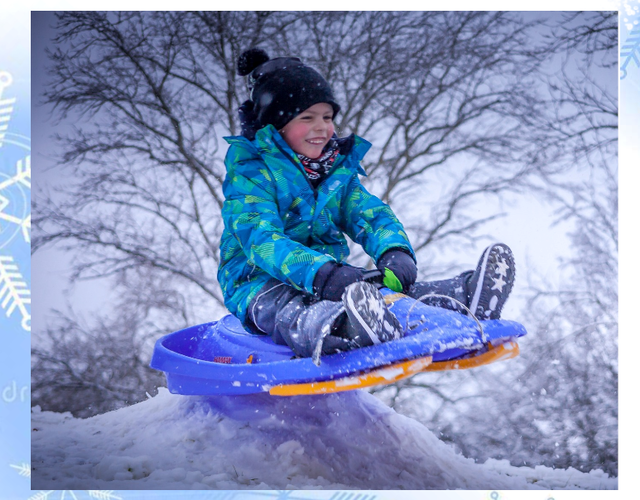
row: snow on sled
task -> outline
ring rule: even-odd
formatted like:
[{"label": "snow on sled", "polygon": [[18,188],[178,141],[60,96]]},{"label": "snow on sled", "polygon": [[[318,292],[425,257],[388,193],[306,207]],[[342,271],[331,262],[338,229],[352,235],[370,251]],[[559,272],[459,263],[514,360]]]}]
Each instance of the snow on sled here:
[{"label": "snow on sled", "polygon": [[162,337],[156,343],[150,367],[165,372],[169,392],[186,395],[233,395],[267,392],[273,395],[286,396],[330,393],[392,383],[420,372],[471,368],[518,356],[517,338],[526,334],[524,326],[512,321],[498,320],[478,321],[456,312],[426,305],[400,293],[396,293],[387,288],[381,290],[388,306],[404,328],[405,336],[397,340],[322,357],[318,365],[310,358],[296,358],[287,346],[275,344],[269,336],[248,334],[235,317],[228,315],[217,321],[184,329]]}]

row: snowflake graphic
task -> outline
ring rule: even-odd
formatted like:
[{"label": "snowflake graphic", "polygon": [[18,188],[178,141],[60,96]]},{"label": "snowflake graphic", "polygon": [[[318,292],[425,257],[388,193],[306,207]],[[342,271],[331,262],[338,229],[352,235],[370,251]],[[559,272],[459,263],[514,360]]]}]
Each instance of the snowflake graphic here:
[{"label": "snowflake graphic", "polygon": [[18,239],[18,244],[31,244],[31,204],[30,200],[31,180],[31,154],[30,137],[12,133],[9,129],[16,99],[4,96],[5,91],[13,82],[11,74],[0,70],[0,249],[8,249],[10,254],[0,253],[0,306],[8,318],[17,311],[21,317],[21,326],[26,332],[31,330],[31,317],[30,313],[31,295],[29,284],[14,259],[15,252],[14,240]]},{"label": "snowflake graphic", "polygon": [[[48,491],[41,491],[31,496],[28,500],[66,500],[64,499],[73,500],[81,500],[82,497],[78,497],[74,491],[75,490],[52,490]],[[92,498],[100,500],[122,500],[122,498],[113,494],[113,490],[85,490],[89,498]],[[60,496],[53,496],[57,494]]]},{"label": "snowflake graphic", "polygon": [[[0,172],[0,221],[4,221],[7,223],[6,227],[13,227],[14,231],[7,238],[3,238],[4,242],[3,246],[13,239],[17,233],[21,232],[25,243],[30,243],[31,220],[30,205],[27,194],[24,189],[24,186],[30,190],[31,186],[31,175],[30,154],[16,161],[15,167],[16,171],[15,176],[10,176]],[[4,232],[4,228],[0,225],[0,236]]]},{"label": "snowflake graphic", "polygon": [[619,2],[619,8],[621,23],[629,32],[626,39],[620,41],[620,80],[626,79],[629,73],[629,66],[640,67],[640,0],[623,0]]},{"label": "snowflake graphic", "polygon": [[626,78],[628,74],[628,67],[631,62],[635,63],[635,67],[640,67],[640,25],[631,31],[621,47],[621,63],[620,67],[621,75],[621,80]]},{"label": "snowflake graphic", "polygon": [[31,469],[30,464],[24,463],[23,463],[19,465],[14,465],[12,464],[9,466],[17,470],[20,475],[24,477],[31,477]]},{"label": "snowflake graphic", "polygon": [[31,316],[30,312],[31,298],[31,293],[12,256],[0,256],[0,307],[5,310],[7,318],[11,316],[15,310],[19,311],[22,318],[21,325],[24,330],[30,332],[31,328]]},{"label": "snowflake graphic", "polygon": [[31,175],[30,138],[9,132],[9,126],[14,109],[15,98],[3,98],[4,90],[12,84],[12,78],[9,73],[0,71],[0,153],[2,157],[2,169],[0,169],[0,248],[5,246],[21,232],[24,242],[30,244],[31,219],[30,206]]},{"label": "snowflake graphic", "polygon": [[364,495],[355,493],[347,492],[336,492],[331,498],[330,500],[375,500],[376,495]]},{"label": "snowflake graphic", "polygon": [[11,85],[13,80],[11,74],[6,72],[0,72],[0,147],[2,147],[3,142],[13,110],[13,105],[15,102],[15,98],[3,99],[2,96],[3,90]]},{"label": "snowflake graphic", "polygon": [[[296,492],[289,490],[276,490],[274,491],[256,491],[242,494],[243,498],[249,495],[253,497],[262,497],[271,498],[275,500],[311,500],[307,492]],[[376,494],[363,494],[360,492],[354,492],[336,491],[326,500],[376,500]],[[238,492],[228,492],[219,492],[214,498],[216,500],[228,500],[238,495]],[[314,500],[320,500],[324,496],[314,493]]]}]

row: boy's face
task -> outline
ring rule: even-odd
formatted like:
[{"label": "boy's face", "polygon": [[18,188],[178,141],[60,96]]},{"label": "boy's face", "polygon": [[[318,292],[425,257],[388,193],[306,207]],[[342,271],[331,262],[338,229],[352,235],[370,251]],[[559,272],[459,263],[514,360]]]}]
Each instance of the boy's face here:
[{"label": "boy's face", "polygon": [[333,107],[327,103],[318,103],[305,110],[294,118],[284,126],[280,133],[289,146],[297,153],[307,156],[308,158],[315,159],[321,155],[324,147],[329,141],[333,135],[334,131],[334,125],[332,120],[333,114]]}]

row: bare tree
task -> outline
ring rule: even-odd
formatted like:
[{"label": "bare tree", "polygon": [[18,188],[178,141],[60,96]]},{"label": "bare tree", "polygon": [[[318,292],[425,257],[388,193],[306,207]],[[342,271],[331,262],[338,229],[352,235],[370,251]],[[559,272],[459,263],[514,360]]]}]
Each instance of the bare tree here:
[{"label": "bare tree", "polygon": [[[75,166],[71,173],[78,182],[60,205],[41,197],[36,199],[37,227],[42,230],[34,240],[34,250],[53,241],[83,249],[75,277],[110,276],[135,267],[150,266],[222,303],[215,279],[220,231],[221,183],[224,177],[220,137],[237,131],[236,110],[245,90],[234,72],[236,58],[245,47],[261,44],[275,53],[299,54],[326,74],[344,105],[339,126],[369,138],[377,146],[366,162],[373,189],[389,202],[399,205],[401,197],[423,205],[430,217],[406,221],[418,251],[456,236],[473,240],[475,230],[495,214],[480,220],[468,214],[474,200],[491,193],[515,189],[533,167],[523,159],[532,148],[520,123],[521,114],[531,114],[534,100],[528,81],[538,62],[526,50],[532,25],[500,13],[307,13],[154,13],[65,13],[59,17],[58,50],[52,54],[52,84],[44,97],[62,119],[89,118],[72,136],[62,139],[63,164]],[[429,186],[429,196],[406,196],[416,184]]]},{"label": "bare tree", "polygon": [[[580,74],[585,76],[576,82],[570,82],[567,71],[563,71],[550,88],[556,96],[555,116],[567,124],[564,148],[567,162],[573,162],[581,166],[574,178],[557,183],[554,190],[544,190],[559,205],[558,218],[575,220],[575,228],[570,236],[575,254],[563,264],[573,272],[560,289],[539,285],[533,289],[528,314],[537,340],[523,360],[527,366],[520,376],[524,391],[537,395],[538,407],[532,410],[540,424],[538,438],[555,458],[553,463],[563,467],[570,465],[591,469],[600,468],[616,475],[618,470],[618,222],[617,131],[617,14],[611,12],[587,14],[581,19],[569,15],[557,32],[562,43],[566,43],[580,65]],[[542,359],[552,359],[553,370],[541,370]]]},{"label": "bare tree", "polygon": [[138,310],[134,315],[124,314],[116,320],[99,318],[88,325],[80,319],[59,314],[58,321],[50,326],[32,350],[33,367],[32,398],[34,404],[43,405],[48,411],[70,412],[77,417],[86,417],[116,409],[141,400],[148,394],[155,394],[159,385],[163,382],[162,374],[149,368],[149,354],[158,331],[157,326],[142,318]]},{"label": "bare tree", "polygon": [[237,84],[235,61],[245,45],[272,35],[275,30],[269,14],[253,13],[206,14],[166,13],[66,13],[58,16],[57,50],[51,53],[52,81],[43,98],[55,108],[60,120],[72,120],[81,123],[71,135],[60,139],[62,164],[72,167],[68,175],[72,181],[61,195],[36,198],[37,223],[40,230],[32,249],[58,241],[79,252],[74,278],[124,276],[126,272],[147,267],[164,274],[172,286],[176,281],[204,293],[211,301],[223,302],[215,278],[218,255],[218,242],[222,227],[219,212],[223,201],[220,187],[225,175],[220,142],[221,136],[236,133]]},{"label": "bare tree", "polygon": [[328,75],[343,104],[338,126],[345,132],[354,132],[368,139],[375,145],[365,160],[369,187],[392,205],[410,232],[414,247],[422,257],[421,268],[425,276],[436,271],[434,249],[457,242],[467,245],[475,240],[482,225],[499,214],[493,213],[478,218],[475,204],[491,195],[517,190],[539,167],[532,157],[538,146],[530,140],[523,115],[536,115],[542,102],[532,83],[540,61],[533,51],[531,41],[542,20],[527,22],[506,13],[429,13],[372,13],[366,16],[347,16],[343,13],[315,13],[302,19],[305,29],[291,32],[287,51],[293,47]]},{"label": "bare tree", "polygon": [[[617,339],[618,275],[617,88],[615,62],[617,58],[617,16],[613,13],[566,14],[561,25],[551,27],[553,35],[548,44],[549,68],[556,70],[542,77],[549,91],[548,114],[531,117],[538,122],[539,136],[545,145],[544,158],[552,159],[530,186],[555,204],[558,220],[572,220],[576,225],[570,236],[574,255],[560,265],[571,273],[559,285],[542,282],[531,284],[530,297],[521,319],[530,332],[522,342],[522,354],[517,360],[474,372],[415,377],[407,382],[381,391],[380,395],[401,411],[419,418],[441,432],[444,439],[453,443],[466,455],[480,460],[506,458],[514,464],[540,463],[555,467],[602,470],[617,475],[618,385]],[[554,56],[558,47],[564,48],[559,56]],[[419,397],[425,404],[415,404]]]},{"label": "bare tree", "polygon": [[[541,123],[548,118],[549,97],[537,90],[545,51],[552,52],[540,35],[544,20],[508,13],[278,12],[218,12],[98,13],[69,12],[57,15],[55,46],[50,52],[50,80],[43,98],[61,124],[74,127],[71,133],[58,138],[62,185],[35,187],[33,252],[54,245],[75,256],[70,280],[107,279],[119,296],[112,315],[95,325],[95,331],[120,332],[116,337],[93,335],[103,352],[121,336],[123,344],[136,351],[135,363],[143,366],[147,358],[138,351],[148,346],[138,338],[147,330],[159,334],[187,325],[214,319],[224,311],[216,278],[221,219],[224,144],[221,137],[238,133],[237,108],[247,95],[244,83],[235,73],[235,63],[242,50],[259,45],[273,56],[298,55],[326,75],[343,107],[337,124],[341,134],[355,132],[374,143],[365,164],[368,188],[390,203],[405,225],[418,252],[422,278],[456,265],[436,260],[437,252],[450,246],[473,245],[486,222],[501,215],[495,211],[477,216],[477,207],[507,193],[552,180],[567,168],[557,147],[565,128],[541,131]],[[94,326],[78,327],[78,321],[68,317],[68,335],[60,325],[35,333],[34,403],[45,405],[69,396],[67,389],[56,392],[49,382],[62,373],[85,380],[98,400],[102,385],[95,383],[98,372],[72,370],[83,350],[45,351],[47,335],[61,345],[91,334]],[[369,257],[355,251],[353,261],[365,266]],[[126,401],[145,397],[143,388]],[[121,318],[126,316],[134,327],[128,329]],[[149,323],[164,327],[145,329]]]}]

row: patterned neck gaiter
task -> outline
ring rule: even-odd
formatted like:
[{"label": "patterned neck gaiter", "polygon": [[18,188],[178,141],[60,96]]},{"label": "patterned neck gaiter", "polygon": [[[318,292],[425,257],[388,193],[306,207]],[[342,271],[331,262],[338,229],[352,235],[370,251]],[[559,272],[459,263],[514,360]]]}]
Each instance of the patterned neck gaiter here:
[{"label": "patterned neck gaiter", "polygon": [[301,154],[297,154],[309,178],[315,186],[327,175],[339,153],[337,142],[333,138],[326,146],[324,151],[320,157],[316,159],[311,159]]}]

